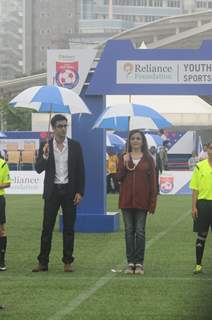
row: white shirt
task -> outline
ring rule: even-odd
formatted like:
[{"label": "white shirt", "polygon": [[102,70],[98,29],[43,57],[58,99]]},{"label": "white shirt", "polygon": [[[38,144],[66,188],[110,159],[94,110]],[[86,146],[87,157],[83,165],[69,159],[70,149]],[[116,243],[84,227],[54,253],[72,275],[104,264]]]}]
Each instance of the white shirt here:
[{"label": "white shirt", "polygon": [[141,158],[137,159],[132,158],[133,163],[136,167],[139,162],[140,162]]},{"label": "white shirt", "polygon": [[55,176],[54,183],[57,184],[64,184],[68,183],[68,141],[66,137],[63,143],[63,147],[62,151],[59,150],[57,146],[57,144],[55,138],[53,140],[53,146],[55,162]]}]

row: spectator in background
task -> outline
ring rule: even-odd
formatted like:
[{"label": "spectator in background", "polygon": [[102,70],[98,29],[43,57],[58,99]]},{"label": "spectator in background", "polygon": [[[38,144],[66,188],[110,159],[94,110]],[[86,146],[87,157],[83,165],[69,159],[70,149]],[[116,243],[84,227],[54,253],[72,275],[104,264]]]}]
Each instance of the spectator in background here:
[{"label": "spectator in background", "polygon": [[165,130],[164,129],[160,129],[159,132],[160,135],[162,140],[164,141],[168,140],[168,138],[165,133]]},{"label": "spectator in background", "polygon": [[170,141],[166,140],[163,142],[163,146],[160,149],[159,154],[161,159],[162,165],[162,171],[167,170],[168,170],[168,146],[169,142]]},{"label": "spectator in background", "polygon": [[118,161],[118,157],[112,150],[108,150],[108,155],[106,160],[107,168],[107,193],[113,193],[118,192],[119,189],[118,184],[117,177]]},{"label": "spectator in background", "polygon": [[151,146],[149,150],[151,155],[152,155],[153,158],[155,163],[156,173],[157,190],[158,195],[160,191],[159,180],[159,176],[162,172],[162,163],[161,158],[155,146]]},{"label": "spectator in background", "polygon": [[196,165],[199,160],[195,151],[193,151],[191,156],[188,160],[188,164],[189,170],[193,171]]},{"label": "spectator in background", "polygon": [[208,158],[207,148],[207,144],[204,144],[203,147],[203,149],[200,153],[198,157],[199,162],[200,161],[204,160]]}]

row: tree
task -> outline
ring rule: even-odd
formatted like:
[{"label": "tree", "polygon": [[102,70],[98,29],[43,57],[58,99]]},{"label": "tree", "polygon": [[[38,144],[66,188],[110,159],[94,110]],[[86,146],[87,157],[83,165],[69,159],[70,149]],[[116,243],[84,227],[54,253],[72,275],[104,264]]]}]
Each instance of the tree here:
[{"label": "tree", "polygon": [[31,113],[36,111],[26,108],[15,108],[11,106],[9,106],[8,101],[7,99],[1,99],[0,102],[0,113],[1,127],[1,131],[31,131]]}]

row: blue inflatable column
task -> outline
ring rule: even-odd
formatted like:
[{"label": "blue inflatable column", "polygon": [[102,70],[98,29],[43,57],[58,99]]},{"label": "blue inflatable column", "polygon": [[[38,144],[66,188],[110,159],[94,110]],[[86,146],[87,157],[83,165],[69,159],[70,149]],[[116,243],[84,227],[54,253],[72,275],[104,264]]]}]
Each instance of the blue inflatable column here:
[{"label": "blue inflatable column", "polygon": [[85,85],[80,96],[84,101],[92,113],[91,115],[85,114],[77,115],[73,115],[72,120],[72,131],[73,139],[78,140],[81,144],[85,161],[86,179],[86,183],[85,194],[82,202],[78,208],[77,212],[76,231],[81,232],[111,232],[119,230],[119,213],[116,212],[108,214],[106,211],[106,154],[105,131],[102,129],[92,129],[93,126],[96,120],[105,108],[105,100],[103,96],[85,96]]}]

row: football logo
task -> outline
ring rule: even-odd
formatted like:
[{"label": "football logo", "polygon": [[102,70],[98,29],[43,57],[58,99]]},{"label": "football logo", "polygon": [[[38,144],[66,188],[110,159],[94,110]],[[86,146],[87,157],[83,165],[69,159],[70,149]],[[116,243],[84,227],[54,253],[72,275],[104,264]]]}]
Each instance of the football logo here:
[{"label": "football logo", "polygon": [[57,85],[68,89],[72,89],[76,87],[79,81],[78,65],[78,61],[74,62],[56,62],[56,71],[55,80]]},{"label": "football logo", "polygon": [[161,177],[160,178],[160,192],[164,194],[170,193],[173,190],[174,186],[174,177],[172,176],[163,176]]}]

